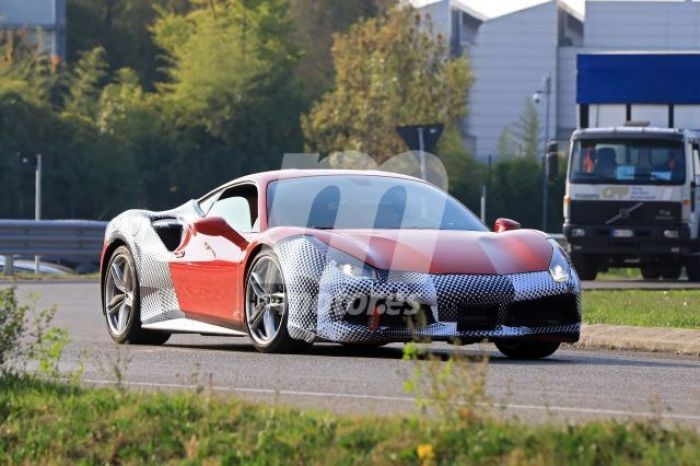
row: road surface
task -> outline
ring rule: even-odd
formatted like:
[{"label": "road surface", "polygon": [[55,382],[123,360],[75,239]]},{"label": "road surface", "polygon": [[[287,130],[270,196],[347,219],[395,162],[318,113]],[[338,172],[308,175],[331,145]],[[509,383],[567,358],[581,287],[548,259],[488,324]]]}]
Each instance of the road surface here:
[{"label": "road surface", "polygon": [[[415,411],[415,400],[403,390],[403,381],[413,372],[412,362],[402,361],[402,344],[376,349],[355,349],[329,344],[317,344],[305,355],[269,355],[257,353],[245,338],[228,338],[176,335],[163,347],[117,346],[108,336],[100,310],[98,286],[94,283],[18,283],[18,293],[23,302],[33,293],[39,294],[39,307],[58,306],[55,324],[69,330],[72,341],[65,354],[63,369],[74,369],[82,359],[85,365],[84,382],[98,385],[113,385],[119,381],[132,388],[151,389],[191,389],[201,387],[267,402],[278,402],[304,408],[326,409],[342,413],[390,413]],[[509,414],[533,421],[553,419],[580,420],[596,417],[633,418],[661,418],[666,422],[700,427],[700,359],[663,354],[564,349],[546,360],[531,362],[512,361],[502,357],[493,346],[487,345],[483,348],[491,355],[487,389],[495,404]],[[455,348],[444,344],[436,344],[431,347],[443,355],[454,351],[477,354],[482,350],[477,346]]]}]

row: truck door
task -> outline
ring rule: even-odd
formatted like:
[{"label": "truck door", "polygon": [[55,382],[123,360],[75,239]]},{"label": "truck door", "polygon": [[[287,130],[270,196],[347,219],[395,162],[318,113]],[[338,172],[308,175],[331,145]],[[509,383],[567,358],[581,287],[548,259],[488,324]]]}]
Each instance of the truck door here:
[{"label": "truck door", "polygon": [[700,224],[700,140],[692,140],[690,145],[691,149],[692,164],[688,164],[692,168],[690,190],[690,206],[691,210],[690,219],[690,233],[692,239],[698,239],[698,231]]}]

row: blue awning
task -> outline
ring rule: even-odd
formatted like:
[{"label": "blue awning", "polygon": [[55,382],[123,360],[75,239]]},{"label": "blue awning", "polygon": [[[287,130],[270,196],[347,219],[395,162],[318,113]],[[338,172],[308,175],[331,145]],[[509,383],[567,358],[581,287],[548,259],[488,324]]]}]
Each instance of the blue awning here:
[{"label": "blue awning", "polygon": [[577,103],[582,104],[700,104],[700,54],[691,53],[681,54],[579,54],[577,62]]}]

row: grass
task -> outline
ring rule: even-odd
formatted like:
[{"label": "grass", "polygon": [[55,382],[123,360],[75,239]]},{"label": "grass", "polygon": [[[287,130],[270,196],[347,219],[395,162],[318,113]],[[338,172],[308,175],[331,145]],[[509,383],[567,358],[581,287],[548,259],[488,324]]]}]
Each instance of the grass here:
[{"label": "grass", "polygon": [[528,425],[514,421],[479,420],[458,424],[429,421],[418,417],[404,418],[341,417],[319,412],[303,412],[286,408],[255,405],[232,398],[216,397],[207,393],[178,392],[174,393],[133,392],[116,389],[89,389],[38,381],[34,379],[4,376],[0,383],[0,464],[240,464],[263,465],[288,464],[320,465],[325,464],[405,464],[410,465],[455,464],[560,465],[640,464],[644,465],[695,464],[700,456],[700,437],[695,430],[667,429],[656,422],[593,422],[577,425]]},{"label": "grass", "polygon": [[610,268],[605,272],[599,273],[597,279],[598,280],[617,280],[638,279],[642,279],[641,272],[639,268]]},{"label": "grass", "polygon": [[583,295],[583,319],[585,323],[650,327],[672,327],[700,329],[700,290],[586,290]]}]

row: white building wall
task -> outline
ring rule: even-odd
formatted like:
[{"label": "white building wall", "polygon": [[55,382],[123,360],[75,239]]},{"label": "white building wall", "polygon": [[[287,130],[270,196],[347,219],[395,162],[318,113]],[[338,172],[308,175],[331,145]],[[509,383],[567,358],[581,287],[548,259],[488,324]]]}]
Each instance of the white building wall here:
[{"label": "white building wall", "polygon": [[587,1],[586,6],[586,15],[584,41],[584,47],[611,50],[632,49],[630,50],[659,50],[692,49],[700,48],[700,3],[687,1],[670,2],[666,1]]},{"label": "white building wall", "polygon": [[576,72],[577,58],[581,48],[575,47],[559,47],[557,61],[558,70],[557,74],[558,82],[557,111],[557,132],[556,137],[559,139],[566,139],[570,136],[572,131],[578,127],[578,118],[576,104],[577,83]]},{"label": "white building wall", "polygon": [[[553,83],[550,117],[550,135],[561,140],[568,139],[572,130],[578,126],[576,99],[576,67],[578,54],[609,52],[659,52],[698,51],[700,47],[700,1],[669,1],[587,0],[582,47],[558,46],[557,2],[553,0],[533,7],[485,20],[474,37],[474,43],[466,48],[475,79],[475,83],[469,94],[469,110],[463,126],[470,147],[479,159],[495,153],[498,140],[504,128],[513,126],[523,112],[524,104],[541,85],[542,78],[551,72]],[[407,0],[432,15],[436,25],[436,32],[451,34],[450,9],[462,5],[471,6],[470,0]],[[677,126],[700,127],[700,116],[694,108],[677,107],[674,120]],[[600,106],[592,116],[598,124],[613,121],[617,124],[624,120],[619,107]],[[537,107],[544,127],[545,106],[543,101]],[[637,108],[632,117],[648,115],[649,109]]]},{"label": "white building wall", "polygon": [[[464,129],[468,135],[475,138],[475,153],[480,159],[494,153],[500,136],[504,128],[513,126],[523,112],[526,100],[531,98],[534,92],[541,88],[543,78],[552,73],[552,91],[550,107],[550,134],[553,135],[557,119],[557,43],[558,39],[557,18],[557,3],[553,1],[532,8],[496,18],[482,24],[469,51],[470,64],[476,79],[469,96],[469,109]],[[544,129],[545,99],[537,106]]]},{"label": "white building wall", "polygon": [[[38,40],[42,40],[44,44],[39,44],[46,52],[61,56],[65,55],[66,0],[0,0],[0,29],[25,29]],[[37,33],[38,29],[41,33]]]}]

